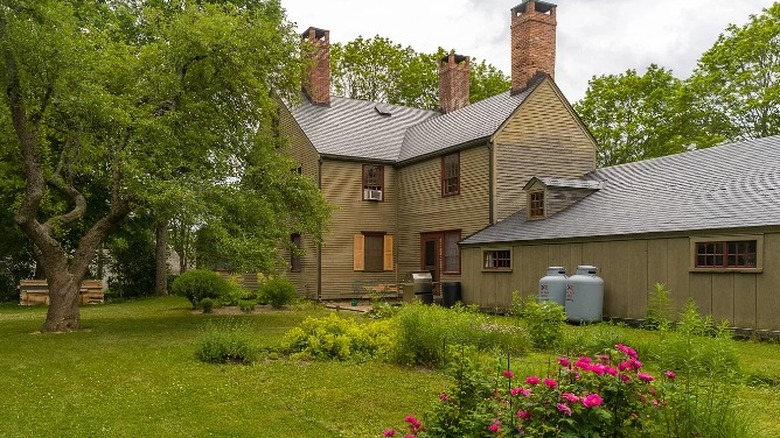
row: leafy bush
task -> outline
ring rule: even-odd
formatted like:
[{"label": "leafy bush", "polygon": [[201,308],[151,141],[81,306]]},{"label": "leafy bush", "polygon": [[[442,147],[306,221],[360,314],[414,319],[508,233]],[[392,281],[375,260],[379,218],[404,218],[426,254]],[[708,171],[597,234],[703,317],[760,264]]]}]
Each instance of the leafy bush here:
[{"label": "leafy bush", "polygon": [[209,321],[196,343],[196,357],[203,362],[212,363],[240,363],[249,364],[257,358],[259,350],[255,344],[254,337],[248,324],[234,319],[228,319],[220,321]]},{"label": "leafy bush", "polygon": [[248,299],[242,299],[238,301],[238,305],[240,309],[244,312],[250,313],[255,310],[255,308],[256,304],[254,300]]},{"label": "leafy bush", "polygon": [[210,313],[213,311],[214,305],[215,304],[213,299],[211,298],[203,298],[199,303],[199,305],[204,313]]},{"label": "leafy bush", "polygon": [[204,298],[219,299],[224,295],[228,294],[230,290],[230,285],[223,277],[216,273],[208,270],[188,270],[174,281],[172,287],[172,291],[175,295],[184,296],[192,303],[193,309],[197,308],[199,304]]},{"label": "leafy bush", "polygon": [[527,328],[530,335],[533,346],[538,349],[550,348],[560,344],[563,337],[563,328],[565,327],[566,315],[563,306],[551,301],[537,302],[535,297],[529,297],[522,299],[518,292],[513,292],[513,314],[519,317]]},{"label": "leafy bush", "polygon": [[[556,368],[546,376],[529,376],[524,379],[516,379],[510,368],[494,374],[490,382],[484,378],[485,369],[480,367],[479,362],[462,357],[453,361],[456,371],[453,384],[442,394],[432,412],[425,416],[429,423],[424,425],[413,417],[407,417],[411,436],[428,437],[479,436],[494,436],[510,437],[519,436],[550,437],[609,436],[614,437],[635,436],[652,427],[665,403],[665,386],[672,384],[675,374],[668,372],[659,379],[665,383],[660,386],[654,376],[641,371],[642,365],[635,350],[619,343],[607,352],[594,357],[584,356],[578,358],[560,357]],[[388,430],[385,436],[391,436],[396,431]]]},{"label": "leafy bush", "polygon": [[264,281],[260,286],[258,293],[262,301],[267,303],[276,308],[280,308],[293,302],[296,297],[296,292],[295,285],[288,280],[283,278],[272,278]]},{"label": "leafy bush", "polygon": [[670,290],[666,288],[666,284],[656,283],[653,286],[653,290],[648,303],[647,318],[643,326],[648,329],[661,330],[666,330],[670,328],[672,320],[672,311],[670,301]]},{"label": "leafy bush", "polygon": [[327,317],[318,319],[308,318],[299,326],[286,333],[281,344],[281,349],[295,359],[326,360],[346,360],[361,361],[386,357],[392,351],[393,340],[391,327],[389,321],[382,321],[360,324],[353,320],[344,318],[332,314]]},{"label": "leafy bush", "polygon": [[420,304],[404,305],[392,319],[398,334],[395,357],[396,362],[403,364],[413,364],[431,366],[444,364],[448,347],[459,345],[470,345],[480,349],[499,348],[508,348],[518,351],[524,350],[527,343],[524,332],[489,324],[486,316],[467,307],[457,305],[451,309]]}]

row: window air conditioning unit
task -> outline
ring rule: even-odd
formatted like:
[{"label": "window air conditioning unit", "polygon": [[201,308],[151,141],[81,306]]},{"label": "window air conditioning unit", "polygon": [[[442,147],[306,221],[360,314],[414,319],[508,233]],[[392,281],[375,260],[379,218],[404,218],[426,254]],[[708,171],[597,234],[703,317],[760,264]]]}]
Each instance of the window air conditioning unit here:
[{"label": "window air conditioning unit", "polygon": [[381,190],[376,190],[364,189],[364,199],[366,200],[377,201],[382,201],[382,198],[383,194]]}]

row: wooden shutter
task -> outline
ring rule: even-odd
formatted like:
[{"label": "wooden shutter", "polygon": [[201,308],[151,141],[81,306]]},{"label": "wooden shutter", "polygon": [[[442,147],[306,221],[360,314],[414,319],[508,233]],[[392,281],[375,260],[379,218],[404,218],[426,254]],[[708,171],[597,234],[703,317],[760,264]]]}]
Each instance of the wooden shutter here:
[{"label": "wooden shutter", "polygon": [[393,236],[391,235],[384,235],[384,241],[383,243],[384,247],[383,270],[386,271],[393,271],[394,267]]},{"label": "wooden shutter", "polygon": [[365,243],[364,237],[361,233],[354,236],[353,249],[353,270],[358,271],[364,271]]}]

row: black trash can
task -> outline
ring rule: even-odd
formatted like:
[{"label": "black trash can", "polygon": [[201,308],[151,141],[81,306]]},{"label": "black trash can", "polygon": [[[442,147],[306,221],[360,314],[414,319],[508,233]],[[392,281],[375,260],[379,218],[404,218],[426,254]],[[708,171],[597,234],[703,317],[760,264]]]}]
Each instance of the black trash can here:
[{"label": "black trash can", "polygon": [[456,302],[461,301],[462,298],[461,293],[461,282],[443,282],[442,285],[442,305],[447,308],[450,308],[454,306]]}]

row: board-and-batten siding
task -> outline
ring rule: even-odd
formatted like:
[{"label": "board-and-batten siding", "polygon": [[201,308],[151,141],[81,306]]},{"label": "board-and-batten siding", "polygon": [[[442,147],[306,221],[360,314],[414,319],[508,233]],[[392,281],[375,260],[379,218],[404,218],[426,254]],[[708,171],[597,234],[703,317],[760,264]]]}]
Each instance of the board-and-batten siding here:
[{"label": "board-and-batten siding", "polygon": [[325,199],[336,208],[332,215],[329,228],[324,237],[322,253],[322,299],[347,298],[365,294],[356,290],[356,286],[365,283],[396,283],[395,270],[382,272],[364,272],[354,270],[354,258],[355,236],[365,232],[382,232],[392,235],[396,233],[396,175],[392,166],[384,165],[384,178],[383,201],[363,201],[362,170],[363,163],[325,159],[322,163],[322,188]]},{"label": "board-and-batten siding", "polygon": [[[642,319],[646,317],[648,299],[655,283],[664,283],[671,292],[671,302],[674,312],[680,311],[689,298],[695,299],[701,314],[712,314],[716,321],[727,319],[733,326],[773,330],[780,330],[780,238],[780,232],[763,234],[763,271],[758,273],[736,272],[691,272],[691,239],[698,236],[647,239],[600,241],[535,245],[523,244],[490,245],[464,248],[462,252],[463,272],[463,296],[465,302],[488,308],[510,309],[512,291],[519,290],[523,296],[536,295],[539,281],[548,266],[562,265],[570,276],[579,264],[591,264],[599,267],[599,275],[605,280],[604,315],[610,317]],[[511,273],[482,272],[481,251],[491,248],[512,249],[513,268]]]},{"label": "board-and-batten siding", "polygon": [[[441,187],[441,156],[402,167],[398,170],[399,198],[398,219],[399,217],[398,250],[399,276],[401,280],[409,279],[412,272],[421,270],[421,233],[461,230],[462,239],[483,228],[489,224],[489,151],[486,145],[460,151],[460,194],[443,197]],[[460,281],[460,275],[443,275],[440,281]]]},{"label": "board-and-batten siding", "polygon": [[[282,105],[280,109],[280,130],[288,139],[288,143],[283,151],[290,156],[292,160],[301,166],[302,175],[308,177],[317,185],[319,178],[319,154],[297,124],[287,109]],[[281,253],[288,265],[285,270],[288,279],[295,284],[298,294],[313,299],[317,299],[317,245],[312,237],[302,234],[302,242],[305,254],[301,259],[301,272],[291,272],[289,267],[290,259],[290,253],[286,249]]]},{"label": "board-and-batten siding", "polygon": [[577,120],[549,81],[544,81],[526,100],[517,112],[495,136],[494,182],[495,186],[495,219],[499,222],[526,205],[526,194],[521,190],[533,176],[540,176],[566,178],[577,178],[595,169],[596,145],[585,129]]}]

